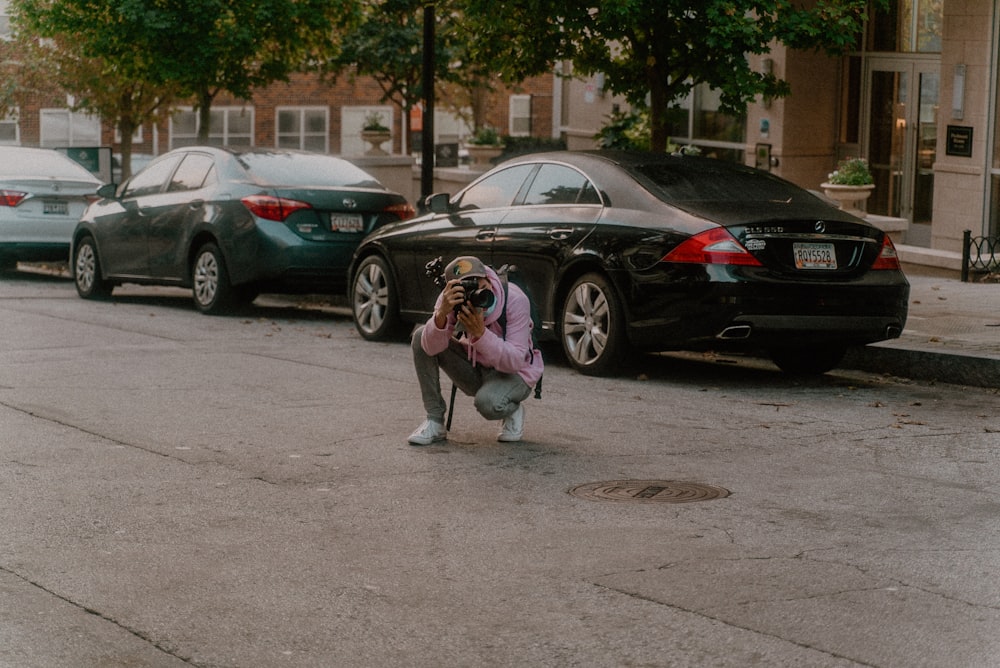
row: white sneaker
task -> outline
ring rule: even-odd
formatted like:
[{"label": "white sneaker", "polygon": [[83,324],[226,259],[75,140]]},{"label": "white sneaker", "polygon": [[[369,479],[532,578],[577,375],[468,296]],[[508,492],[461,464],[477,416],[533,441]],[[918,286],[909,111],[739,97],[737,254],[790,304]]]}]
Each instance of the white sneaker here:
[{"label": "white sneaker", "polygon": [[427,419],[408,437],[408,443],[415,445],[428,445],[432,443],[445,440],[447,437],[447,431],[444,425],[438,422]]},{"label": "white sneaker", "polygon": [[503,419],[500,431],[498,435],[497,440],[501,442],[517,442],[521,441],[523,436],[525,409],[523,404],[519,404],[517,409],[510,415]]}]

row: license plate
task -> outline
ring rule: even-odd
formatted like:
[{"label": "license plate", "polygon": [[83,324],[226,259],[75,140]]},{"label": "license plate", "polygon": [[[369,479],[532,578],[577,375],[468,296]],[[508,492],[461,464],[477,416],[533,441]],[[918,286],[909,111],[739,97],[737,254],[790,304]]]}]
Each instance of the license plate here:
[{"label": "license plate", "polygon": [[334,213],[330,215],[330,227],[332,231],[351,232],[360,232],[363,228],[363,220],[361,214],[340,214]]},{"label": "license plate", "polygon": [[60,201],[43,201],[43,214],[48,215],[69,215],[69,207],[68,202]]},{"label": "license plate", "polygon": [[837,263],[834,245],[829,243],[793,243],[793,250],[795,265],[797,269],[810,269],[833,270],[837,269]]}]

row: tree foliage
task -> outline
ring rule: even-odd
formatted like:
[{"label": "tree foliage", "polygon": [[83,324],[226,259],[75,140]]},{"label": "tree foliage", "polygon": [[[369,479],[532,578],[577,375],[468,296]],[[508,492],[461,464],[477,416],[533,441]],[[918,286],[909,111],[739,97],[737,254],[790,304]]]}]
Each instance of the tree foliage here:
[{"label": "tree foliage", "polygon": [[822,49],[834,54],[852,47],[866,17],[868,0],[820,0],[807,7],[791,0],[596,0],[585,4],[564,0],[506,0],[500,5],[490,0],[465,0],[464,19],[470,32],[478,37],[471,46],[476,59],[489,63],[508,80],[519,80],[551,69],[557,61],[570,61],[577,76],[604,73],[607,88],[635,105],[649,105],[652,149],[663,150],[667,142],[667,111],[701,82],[720,91],[721,112],[741,113],[756,96],[779,97],[790,93],[789,84],[770,73],[751,70],[747,54],[766,54],[776,42],[798,49]]},{"label": "tree foliage", "polygon": [[[117,96],[124,101],[128,82],[145,91],[156,91],[153,96],[168,93],[194,99],[200,115],[199,141],[208,141],[210,108],[215,96],[224,91],[248,100],[254,89],[288,77],[292,72],[317,63],[336,50],[338,31],[346,30],[357,18],[358,0],[10,0],[15,28],[27,38],[47,38],[41,45],[49,47],[64,89],[87,100],[87,106],[108,118],[122,119],[125,109],[110,114],[100,98]],[[102,90],[102,82],[114,82],[118,92]]]},{"label": "tree foliage", "polygon": [[[336,74],[349,69],[356,75],[369,76],[380,85],[384,100],[391,101],[404,111],[404,118],[409,119],[408,111],[424,99],[423,82],[424,50],[424,8],[427,0],[368,0],[363,7],[360,23],[342,41],[340,52],[327,62],[327,69]],[[488,87],[489,76],[484,69],[468,59],[465,39],[470,36],[459,33],[455,19],[460,10],[455,0],[439,0],[435,4],[435,80],[440,90],[448,91],[443,103],[457,113],[472,104],[472,89]]]},{"label": "tree foliage", "polygon": [[121,134],[122,168],[124,177],[131,173],[131,142],[135,130],[170,103],[177,91],[176,84],[151,82],[144,74],[147,56],[130,47],[127,34],[120,31],[111,6],[94,3],[87,6],[86,21],[77,8],[36,0],[12,0],[10,4],[17,37],[16,46],[20,57],[14,77],[23,93],[51,95],[58,89],[69,93],[74,100],[72,108],[96,114],[113,124]]}]

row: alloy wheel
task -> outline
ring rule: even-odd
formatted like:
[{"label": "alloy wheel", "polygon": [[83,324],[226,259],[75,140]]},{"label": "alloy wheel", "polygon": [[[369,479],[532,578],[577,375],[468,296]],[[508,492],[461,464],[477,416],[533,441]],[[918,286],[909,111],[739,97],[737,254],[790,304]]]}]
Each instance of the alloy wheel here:
[{"label": "alloy wheel", "polygon": [[75,266],[75,280],[80,291],[84,293],[91,293],[96,280],[97,265],[96,256],[93,247],[90,243],[84,243],[78,249]]},{"label": "alloy wheel", "polygon": [[606,297],[599,287],[591,283],[580,283],[575,288],[567,301],[563,321],[563,336],[565,349],[570,358],[575,364],[585,366],[591,364],[603,354],[608,341],[608,332],[610,328],[610,313]]},{"label": "alloy wheel", "polygon": [[563,302],[561,322],[561,337],[562,347],[568,361],[578,371],[586,375],[602,376],[618,372],[627,354],[627,346],[624,309],[615,289],[604,275],[597,273],[590,273],[579,278],[572,286]]},{"label": "alloy wheel", "polygon": [[193,283],[194,296],[197,302],[203,306],[211,305],[216,296],[219,286],[220,267],[215,254],[206,249],[199,254],[194,268]]},{"label": "alloy wheel", "polygon": [[376,263],[369,263],[358,273],[354,287],[354,315],[359,328],[368,333],[374,333],[378,331],[384,322],[388,308],[388,284],[382,268]]}]

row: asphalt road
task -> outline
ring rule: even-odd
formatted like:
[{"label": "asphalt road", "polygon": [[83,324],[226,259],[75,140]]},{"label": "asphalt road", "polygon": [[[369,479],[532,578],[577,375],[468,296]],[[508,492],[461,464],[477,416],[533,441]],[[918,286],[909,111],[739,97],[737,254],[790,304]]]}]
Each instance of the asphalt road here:
[{"label": "asphalt road", "polygon": [[[461,398],[449,442],[421,449],[405,445],[405,437],[422,419],[407,345],[364,343],[342,309],[290,309],[264,297],[252,311],[233,317],[200,316],[182,291],[128,287],[107,303],[82,302],[66,279],[21,274],[0,276],[0,668],[360,666],[997,666],[1000,658],[1000,427],[997,391],[842,371],[803,381],[783,376],[766,362],[691,355],[650,356],[630,375],[606,379],[578,376],[551,355],[542,400],[528,403],[526,441],[517,445],[495,443],[497,423],[487,423]],[[568,493],[583,484],[612,481],[604,501]]]}]

